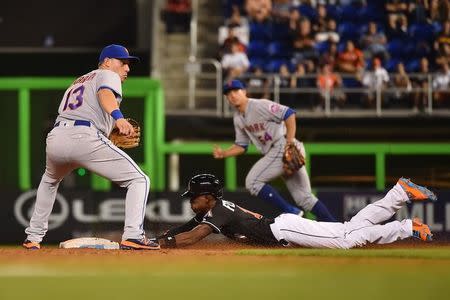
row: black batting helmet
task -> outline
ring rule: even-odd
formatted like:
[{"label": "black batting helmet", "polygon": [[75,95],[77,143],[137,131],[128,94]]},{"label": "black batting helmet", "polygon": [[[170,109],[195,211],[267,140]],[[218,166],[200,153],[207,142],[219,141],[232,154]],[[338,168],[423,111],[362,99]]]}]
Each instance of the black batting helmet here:
[{"label": "black batting helmet", "polygon": [[188,183],[188,189],[180,196],[184,197],[193,198],[197,196],[204,195],[211,195],[220,200],[223,196],[223,188],[222,184],[219,179],[215,176],[211,174],[200,174],[191,178]]}]

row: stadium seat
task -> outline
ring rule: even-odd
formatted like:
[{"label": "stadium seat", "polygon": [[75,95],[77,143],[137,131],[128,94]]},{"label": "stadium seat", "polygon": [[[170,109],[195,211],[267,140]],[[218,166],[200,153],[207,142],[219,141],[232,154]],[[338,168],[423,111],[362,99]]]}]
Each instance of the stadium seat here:
[{"label": "stadium seat", "polygon": [[289,45],[283,42],[271,42],[267,47],[267,52],[270,57],[275,58],[287,58],[291,55],[291,51]]},{"label": "stadium seat", "polygon": [[289,65],[289,62],[285,59],[271,59],[273,60],[269,60],[264,66],[264,68],[265,72],[274,73],[278,73],[280,66],[283,64]]},{"label": "stadium seat", "polygon": [[249,59],[251,68],[259,67],[264,68],[266,58],[260,57],[252,57],[250,58]]},{"label": "stadium seat", "polygon": [[399,39],[395,39],[397,40],[393,40],[387,43],[387,47],[386,47],[391,56],[395,58],[399,58],[403,56],[404,52],[404,49],[405,45],[403,41]]},{"label": "stadium seat", "polygon": [[360,12],[358,8],[350,4],[351,5],[346,5],[342,7],[342,21],[345,22],[351,22],[356,23],[360,21]]},{"label": "stadium seat", "polygon": [[278,22],[274,22],[272,26],[272,33],[271,33],[273,40],[282,41],[290,41],[291,37],[290,36],[289,26],[288,23]]},{"label": "stadium seat", "polygon": [[327,6],[326,4],[327,15],[331,18],[335,20],[339,23],[341,19],[342,15],[342,10],[340,6],[328,4]]},{"label": "stadium seat", "polygon": [[250,40],[267,40],[267,41],[272,39],[272,28],[271,23],[268,22],[264,23],[250,22],[249,26],[250,28]]},{"label": "stadium seat", "polygon": [[420,66],[420,60],[418,59],[412,59],[406,63],[405,68],[406,72],[417,72],[419,70]]},{"label": "stadium seat", "polygon": [[251,40],[247,48],[247,55],[250,57],[263,57],[267,55],[267,43],[263,42],[264,41]]},{"label": "stadium seat", "polygon": [[313,21],[317,20],[318,15],[316,10],[312,6],[305,4],[303,4],[298,7],[301,15],[307,17],[309,20],[313,22]]},{"label": "stadium seat", "polygon": [[391,73],[392,72],[396,72],[397,65],[402,61],[396,58],[392,58],[388,60],[385,65],[386,70]]},{"label": "stadium seat", "polygon": [[362,83],[355,78],[349,77],[344,77],[342,81],[343,82],[343,86],[347,88],[357,88],[362,87]]},{"label": "stadium seat", "polygon": [[322,42],[316,43],[314,47],[317,52],[319,52],[319,54],[323,54],[324,53],[329,49],[329,45],[328,41],[326,41]]},{"label": "stadium seat", "polygon": [[356,24],[349,22],[345,22],[340,24],[339,24],[337,29],[341,39],[344,41],[349,40],[358,40],[360,35],[358,31],[358,26],[356,26]]},{"label": "stadium seat", "polygon": [[408,30],[409,35],[417,41],[426,41],[430,43],[434,41],[435,37],[435,28],[430,24],[420,24],[416,23],[411,25]]}]

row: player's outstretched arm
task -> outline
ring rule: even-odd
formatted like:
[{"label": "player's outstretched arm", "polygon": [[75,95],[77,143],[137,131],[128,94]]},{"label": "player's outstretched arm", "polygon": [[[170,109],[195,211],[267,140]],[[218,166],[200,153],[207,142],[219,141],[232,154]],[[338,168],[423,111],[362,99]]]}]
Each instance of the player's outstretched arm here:
[{"label": "player's outstretched arm", "polygon": [[162,239],[168,236],[174,236],[181,233],[189,231],[196,227],[200,222],[199,223],[195,217],[191,219],[191,220],[184,224],[180,226],[172,228],[168,230],[163,234],[157,237],[157,239]]},{"label": "player's outstretched arm", "polygon": [[292,114],[284,121],[286,126],[286,141],[289,143],[295,142],[294,141],[296,133],[296,118],[295,114]]},{"label": "player's outstretched arm", "polygon": [[213,148],[213,155],[215,159],[222,159],[228,157],[237,156],[242,154],[245,153],[246,149],[243,147],[236,144],[233,144],[232,146],[225,150],[224,150],[217,145],[214,145]]},{"label": "player's outstretched arm", "polygon": [[162,239],[159,239],[159,243],[162,248],[171,248],[182,247],[194,244],[201,240],[213,232],[213,229],[209,225],[205,224],[200,224],[190,231],[181,233],[174,236],[168,236]]}]

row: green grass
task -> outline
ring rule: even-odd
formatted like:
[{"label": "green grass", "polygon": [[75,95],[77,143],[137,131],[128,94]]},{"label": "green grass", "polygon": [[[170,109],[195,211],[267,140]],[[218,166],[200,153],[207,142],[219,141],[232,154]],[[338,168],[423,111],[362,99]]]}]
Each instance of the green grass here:
[{"label": "green grass", "polygon": [[239,255],[274,256],[288,256],[337,257],[351,258],[354,257],[377,258],[396,258],[419,259],[429,259],[450,260],[450,248],[437,249],[429,248],[425,248],[423,249],[356,249],[346,250],[324,249],[257,249],[241,250],[236,253]]},{"label": "green grass", "polygon": [[181,256],[169,253],[152,254],[140,253],[118,253],[105,257],[88,254],[75,257],[58,257],[54,261],[38,253],[21,260],[0,263],[0,300],[19,299],[47,300],[56,299],[156,299],[160,300],[173,299],[244,300],[263,299],[309,299],[313,300],[362,299],[367,300],[398,299],[446,299],[450,293],[450,270],[449,247],[442,252],[438,249],[356,249],[348,251],[302,249],[250,250],[237,251],[237,255],[222,256],[208,253],[191,257],[186,255]]}]

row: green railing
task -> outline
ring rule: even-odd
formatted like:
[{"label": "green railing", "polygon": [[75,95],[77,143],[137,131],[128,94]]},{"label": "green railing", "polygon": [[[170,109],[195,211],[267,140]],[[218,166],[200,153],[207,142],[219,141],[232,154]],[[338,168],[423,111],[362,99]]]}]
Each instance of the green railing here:
[{"label": "green railing", "polygon": [[[0,90],[9,90],[18,91],[18,114],[17,123],[19,137],[18,142],[19,155],[18,158],[19,179],[18,177],[19,187],[23,190],[27,190],[32,187],[31,180],[31,170],[30,163],[31,159],[30,130],[30,94],[30,90],[51,90],[58,89],[65,90],[72,83],[75,78],[0,78]],[[142,97],[144,102],[144,120],[145,128],[144,132],[145,136],[144,141],[144,161],[140,165],[142,169],[148,173],[151,173],[152,167],[156,165],[154,152],[156,139],[154,138],[157,126],[156,127],[157,104],[164,105],[161,85],[159,81],[146,78],[130,78],[125,83],[123,87],[123,92],[124,98],[129,97]],[[92,187],[96,190],[108,190],[110,187],[110,181],[96,175],[91,177]]]},{"label": "green railing", "polygon": [[[124,97],[143,97],[144,105],[144,161],[139,165],[151,177],[153,190],[160,191],[166,188],[166,179],[165,156],[172,153],[197,155],[202,154],[211,155],[213,142],[166,142],[165,135],[165,125],[164,95],[159,81],[143,78],[130,78],[124,85],[123,91]],[[376,188],[382,191],[385,187],[385,161],[386,155],[450,155],[450,143],[362,143],[314,143],[305,145],[307,153],[307,167],[309,172],[315,156],[320,155],[375,155],[375,180]],[[30,90],[66,89],[74,78],[2,78],[0,82],[0,90],[18,90],[18,100],[19,158],[18,164],[19,172],[19,187],[24,190],[31,189],[31,183],[30,154],[31,156],[30,137]],[[237,189],[237,173],[236,158],[226,158],[224,162],[224,175],[226,188],[231,191]],[[111,182],[93,174],[91,182],[94,190],[108,190]],[[255,147],[249,147],[248,154],[258,154]],[[231,146],[230,142],[217,143],[223,147]]]}]

